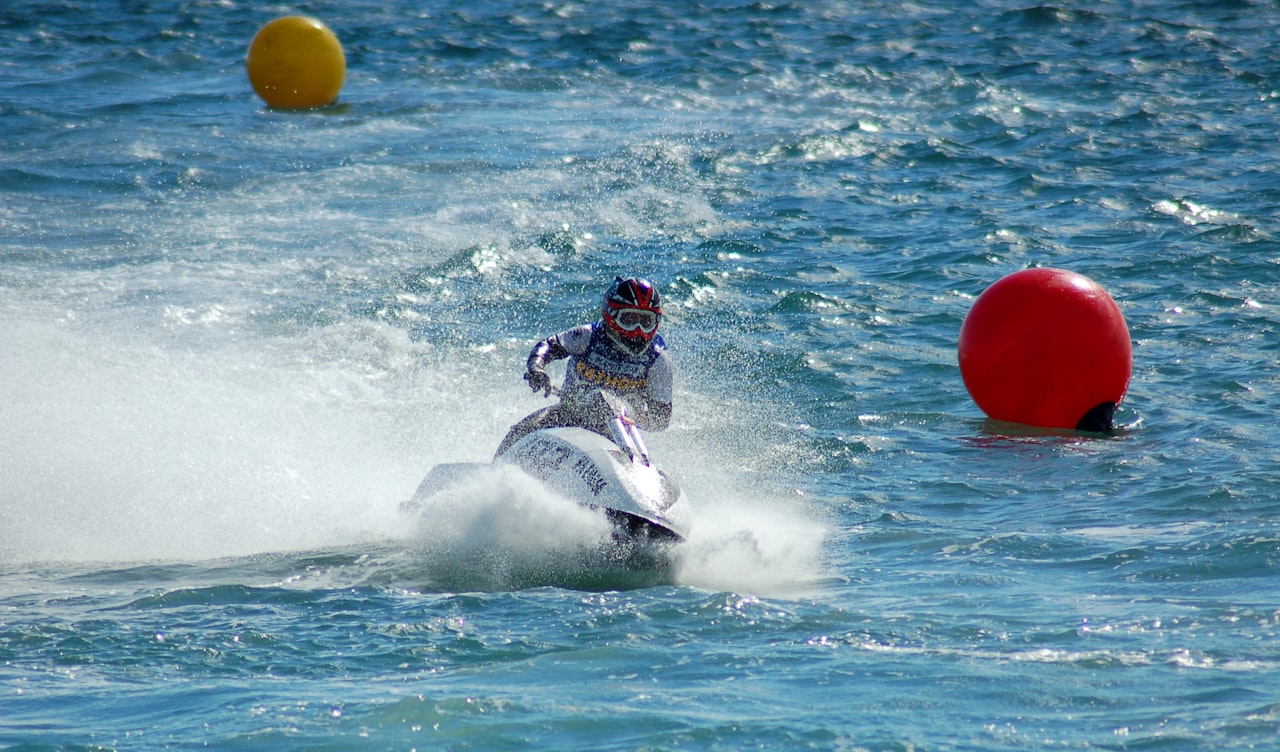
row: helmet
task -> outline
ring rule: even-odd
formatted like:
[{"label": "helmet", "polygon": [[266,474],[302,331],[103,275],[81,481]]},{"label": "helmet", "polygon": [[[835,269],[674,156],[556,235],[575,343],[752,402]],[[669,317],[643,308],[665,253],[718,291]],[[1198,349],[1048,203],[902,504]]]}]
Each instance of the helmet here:
[{"label": "helmet", "polygon": [[614,341],[634,354],[642,353],[650,344],[656,335],[662,313],[659,291],[647,279],[617,277],[604,295],[602,310],[602,318],[606,332]]}]

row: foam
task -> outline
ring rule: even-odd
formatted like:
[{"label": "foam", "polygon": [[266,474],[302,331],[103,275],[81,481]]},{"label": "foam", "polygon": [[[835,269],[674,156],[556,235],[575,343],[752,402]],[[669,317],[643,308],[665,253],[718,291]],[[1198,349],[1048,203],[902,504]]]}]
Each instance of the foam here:
[{"label": "foam", "polygon": [[471,478],[432,496],[414,517],[413,534],[406,542],[417,554],[424,585],[457,590],[497,590],[540,584],[554,584],[580,578],[583,554],[608,544],[611,527],[603,515],[553,493],[512,466],[499,465],[486,468]]},{"label": "foam", "polygon": [[779,597],[798,597],[812,594],[815,583],[823,577],[823,552],[828,534],[825,523],[794,500],[763,495],[758,491],[731,491],[723,487],[719,493],[696,496],[693,528],[681,557],[677,581],[682,584],[718,591],[727,591]]},{"label": "foam", "polygon": [[[271,352],[266,341],[238,350],[176,351],[110,341],[54,324],[9,319],[0,329],[0,388],[8,397],[0,406],[0,475],[7,479],[0,493],[0,561],[194,559],[306,548],[383,535],[391,528],[396,504],[412,490],[429,447],[416,446],[402,435],[409,400],[388,401],[387,393],[369,389],[376,379],[348,365],[321,365]],[[353,341],[370,336],[368,331],[333,335]],[[385,347],[408,346],[393,339]]]}]

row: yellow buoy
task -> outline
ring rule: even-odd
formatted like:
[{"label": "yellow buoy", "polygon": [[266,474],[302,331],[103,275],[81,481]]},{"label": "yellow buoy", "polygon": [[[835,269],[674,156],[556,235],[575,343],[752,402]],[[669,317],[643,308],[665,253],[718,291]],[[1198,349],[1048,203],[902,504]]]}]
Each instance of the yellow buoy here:
[{"label": "yellow buoy", "polygon": [[249,79],[256,93],[270,106],[284,108],[310,108],[328,105],[336,101],[345,77],[346,64],[342,47],[336,36],[326,25],[315,19],[301,16],[285,16],[264,25],[251,42],[246,62]]}]

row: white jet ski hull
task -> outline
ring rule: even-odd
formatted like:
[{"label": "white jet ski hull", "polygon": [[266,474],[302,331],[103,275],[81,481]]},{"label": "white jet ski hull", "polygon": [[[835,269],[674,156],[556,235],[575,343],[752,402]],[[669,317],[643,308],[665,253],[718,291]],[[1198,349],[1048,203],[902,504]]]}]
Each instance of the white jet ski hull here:
[{"label": "white jet ski hull", "polygon": [[516,442],[492,463],[447,463],[433,467],[404,508],[408,510],[418,509],[432,496],[448,488],[473,479],[498,464],[513,465],[554,492],[587,507],[602,510],[615,525],[615,536],[628,542],[680,543],[687,538],[690,528],[690,514],[685,494],[672,479],[649,461],[631,457],[610,440],[589,430],[572,427],[557,427],[534,432]]},{"label": "white jet ski hull", "polygon": [[590,507],[602,509],[628,537],[679,543],[687,538],[690,526],[688,505],[682,490],[669,476],[646,459],[633,458],[604,436],[585,429],[573,427],[557,427],[534,432],[520,439],[495,461],[515,465],[557,493]]}]

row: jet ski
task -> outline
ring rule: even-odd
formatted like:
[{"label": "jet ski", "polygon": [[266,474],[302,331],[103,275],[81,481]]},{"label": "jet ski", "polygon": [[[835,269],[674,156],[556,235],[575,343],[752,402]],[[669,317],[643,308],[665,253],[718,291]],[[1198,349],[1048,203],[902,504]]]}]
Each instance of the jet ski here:
[{"label": "jet ski", "polygon": [[612,525],[612,539],[632,550],[648,555],[684,541],[690,532],[690,512],[687,498],[678,484],[653,461],[638,425],[629,417],[626,399],[610,390],[594,388],[577,395],[559,393],[562,400],[572,400],[576,413],[592,416],[583,422],[592,427],[553,427],[536,430],[518,439],[489,463],[450,463],[433,467],[404,508],[411,511],[423,508],[431,497],[498,464],[513,465],[555,493],[606,515]]}]

